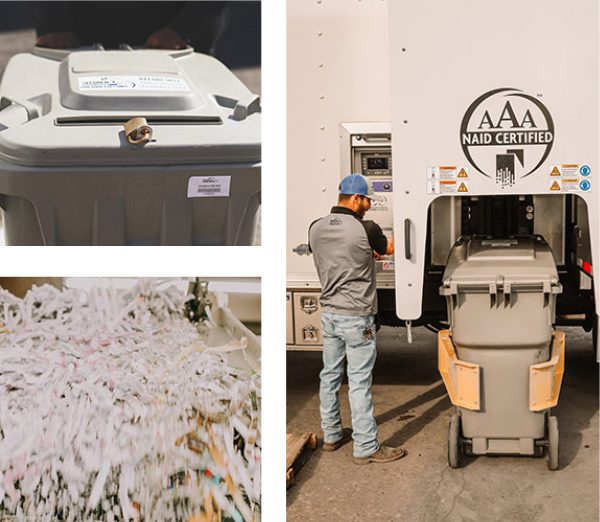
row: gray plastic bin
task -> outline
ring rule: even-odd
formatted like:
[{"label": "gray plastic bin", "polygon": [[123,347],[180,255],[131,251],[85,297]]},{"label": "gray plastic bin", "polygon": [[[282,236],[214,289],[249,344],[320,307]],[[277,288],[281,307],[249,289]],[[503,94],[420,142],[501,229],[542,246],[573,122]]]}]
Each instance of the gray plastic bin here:
[{"label": "gray plastic bin", "polygon": [[548,408],[536,408],[531,390],[536,381],[538,369],[550,372],[547,377],[553,379],[557,364],[556,356],[560,347],[554,341],[553,326],[556,296],[561,290],[555,263],[550,248],[540,236],[502,240],[494,240],[479,238],[465,238],[458,241],[451,251],[440,291],[446,297],[450,324],[449,333],[457,361],[471,364],[479,382],[479,395],[473,408],[458,407],[458,411],[459,439],[468,443],[472,454],[512,454],[533,455],[539,453],[542,445],[546,445]]},{"label": "gray plastic bin", "polygon": [[[130,50],[80,50],[72,52],[37,48],[31,53],[16,55],[7,65],[0,87],[0,204],[5,214],[5,234],[8,245],[252,245],[260,199],[260,101],[225,66],[213,58],[188,49],[180,51]],[[123,124],[135,117],[144,117],[152,131],[152,140],[142,144],[129,143]]]}]

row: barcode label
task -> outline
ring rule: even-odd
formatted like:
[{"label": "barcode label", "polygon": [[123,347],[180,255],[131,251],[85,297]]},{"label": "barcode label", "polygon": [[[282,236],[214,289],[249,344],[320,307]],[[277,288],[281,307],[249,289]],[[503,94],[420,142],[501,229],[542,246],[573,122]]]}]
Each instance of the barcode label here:
[{"label": "barcode label", "polygon": [[189,178],[188,182],[187,195],[188,198],[201,197],[229,197],[230,193],[230,188],[231,176],[194,176]]}]

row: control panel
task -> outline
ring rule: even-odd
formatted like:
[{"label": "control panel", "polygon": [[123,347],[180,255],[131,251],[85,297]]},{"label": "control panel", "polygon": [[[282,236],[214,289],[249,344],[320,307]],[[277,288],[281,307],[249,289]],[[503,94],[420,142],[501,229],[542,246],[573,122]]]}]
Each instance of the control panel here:
[{"label": "control panel", "polygon": [[[344,170],[343,165],[348,163],[341,162],[342,168],[340,174],[341,178],[351,172],[360,173],[368,179],[371,185],[374,195],[371,208],[364,217],[374,221],[382,228],[384,233],[388,238],[393,236],[393,219],[392,202],[393,190],[391,140],[391,134],[381,127],[382,124],[357,123],[355,124],[342,124],[342,128],[347,129],[348,133],[349,148],[342,147],[341,153],[350,155],[349,170]],[[394,285],[394,256],[384,256],[376,262],[378,287],[388,287]]]}]

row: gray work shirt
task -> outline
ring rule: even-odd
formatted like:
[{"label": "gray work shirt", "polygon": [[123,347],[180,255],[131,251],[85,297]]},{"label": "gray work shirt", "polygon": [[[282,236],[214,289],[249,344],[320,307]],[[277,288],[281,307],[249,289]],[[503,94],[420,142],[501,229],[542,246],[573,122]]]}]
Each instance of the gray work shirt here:
[{"label": "gray work shirt", "polygon": [[321,284],[322,290],[320,302],[323,311],[347,315],[373,315],[377,313],[377,302],[374,251],[381,255],[385,254],[387,247],[387,239],[379,226],[375,222],[362,220],[350,209],[337,206],[332,208],[331,213],[313,222],[309,228],[309,244]]}]

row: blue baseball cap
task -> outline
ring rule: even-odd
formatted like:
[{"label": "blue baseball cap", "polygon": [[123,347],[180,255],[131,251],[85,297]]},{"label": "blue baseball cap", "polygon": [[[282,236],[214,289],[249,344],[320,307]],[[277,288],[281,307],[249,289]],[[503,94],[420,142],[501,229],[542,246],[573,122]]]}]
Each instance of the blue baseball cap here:
[{"label": "blue baseball cap", "polygon": [[339,194],[352,195],[357,194],[373,200],[373,195],[372,188],[367,178],[357,173],[349,174],[341,180],[339,187]]}]

